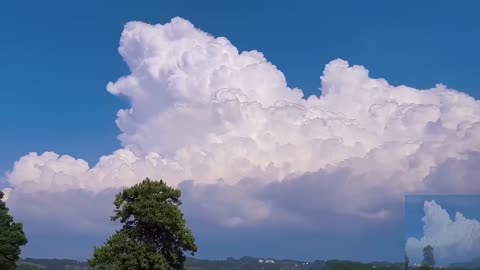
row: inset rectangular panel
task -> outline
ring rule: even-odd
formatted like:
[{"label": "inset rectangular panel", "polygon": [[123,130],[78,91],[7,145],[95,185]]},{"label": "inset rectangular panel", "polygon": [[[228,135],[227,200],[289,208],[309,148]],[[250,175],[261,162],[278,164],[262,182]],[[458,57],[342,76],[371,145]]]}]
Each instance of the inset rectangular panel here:
[{"label": "inset rectangular panel", "polygon": [[406,195],[405,200],[405,249],[410,266],[429,265],[444,267],[450,266],[453,267],[480,268],[480,195]]}]

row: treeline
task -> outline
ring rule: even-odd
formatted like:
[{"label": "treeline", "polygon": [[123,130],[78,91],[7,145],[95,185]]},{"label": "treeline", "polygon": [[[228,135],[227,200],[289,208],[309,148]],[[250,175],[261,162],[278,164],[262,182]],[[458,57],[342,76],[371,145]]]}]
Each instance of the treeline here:
[{"label": "treeline", "polygon": [[20,260],[17,264],[17,270],[37,270],[41,269],[48,270],[83,270],[90,269],[87,263],[74,260],[58,259],[37,259],[28,258]]},{"label": "treeline", "polygon": [[[403,263],[362,263],[349,261],[335,260],[307,262],[288,260],[272,260],[275,262],[260,262],[262,259],[250,257],[244,257],[240,259],[214,260],[207,260],[191,258],[187,258],[185,264],[185,268],[191,270],[368,270],[374,269],[379,270],[399,270],[403,269]],[[17,270],[37,270],[41,269],[50,270],[68,270],[91,269],[86,262],[81,262],[70,260],[44,259],[34,259],[28,258],[19,261]]]},{"label": "treeline", "polygon": [[[404,263],[377,262],[365,263],[341,260],[318,260],[311,262],[306,262],[291,260],[279,260],[273,259],[267,263],[266,260],[252,257],[244,257],[239,259],[235,259],[231,258],[226,260],[208,260],[191,258],[187,258],[185,265],[186,270],[400,270],[404,269]],[[84,270],[91,269],[86,262],[81,262],[70,260],[36,259],[24,259],[19,262],[18,270],[38,270],[42,269],[47,270]],[[473,268],[439,268],[443,270],[458,270],[471,269]],[[409,269],[416,270],[420,268],[410,266]]]},{"label": "treeline", "polygon": [[276,260],[274,259],[268,262],[264,260],[251,257],[244,257],[240,259],[234,259],[211,261],[213,260],[203,260],[188,258],[186,266],[193,270],[368,270],[374,269],[379,270],[403,270],[403,263],[386,263],[382,262],[376,263],[364,263],[341,260],[329,260],[325,261],[321,260],[317,260],[312,262],[306,262],[291,260]]}]

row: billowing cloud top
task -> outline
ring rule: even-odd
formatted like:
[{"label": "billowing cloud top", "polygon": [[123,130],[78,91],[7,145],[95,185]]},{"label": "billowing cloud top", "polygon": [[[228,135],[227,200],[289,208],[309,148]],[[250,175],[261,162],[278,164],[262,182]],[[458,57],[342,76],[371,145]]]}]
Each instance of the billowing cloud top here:
[{"label": "billowing cloud top", "polygon": [[[343,218],[360,221],[377,220],[390,221],[400,217],[401,202],[405,193],[440,193],[445,192],[466,193],[479,192],[480,186],[470,172],[478,169],[480,142],[480,103],[472,97],[441,85],[422,90],[404,86],[393,86],[383,79],[370,78],[368,70],[361,66],[350,66],[346,61],[338,59],[327,64],[321,78],[321,95],[304,98],[301,90],[288,88],[284,75],[258,51],[240,52],[225,37],[214,37],[198,29],[185,19],[173,18],[170,23],[154,25],[138,22],[127,23],[121,37],[119,50],[131,73],[108,84],[107,89],[111,94],[127,97],[131,107],[118,112],[117,123],[123,148],[103,157],[92,168],[83,160],[48,152],[42,154],[32,153],[20,158],[6,177],[10,187],[7,191],[10,206],[33,216],[32,204],[55,205],[57,211],[77,194],[93,200],[108,190],[129,186],[147,177],[166,180],[169,184],[180,186],[184,193],[187,211],[197,218],[228,226],[247,226],[274,221],[278,224],[297,224],[315,229],[326,226],[319,217],[328,215],[331,224]],[[449,179],[444,177],[451,167],[456,170]],[[60,197],[61,192],[75,195]],[[85,211],[85,220],[89,219],[89,212]]]},{"label": "billowing cloud top", "polygon": [[425,215],[422,219],[424,224],[423,229],[424,236],[420,239],[412,237],[408,239],[406,245],[407,252],[412,262],[421,263],[424,246],[431,245],[434,249],[434,255],[438,264],[443,264],[457,262],[467,262],[480,257],[480,222],[474,219],[469,219],[463,216],[461,212],[456,212],[454,220],[451,219],[447,211],[434,201],[425,201],[424,206]]}]

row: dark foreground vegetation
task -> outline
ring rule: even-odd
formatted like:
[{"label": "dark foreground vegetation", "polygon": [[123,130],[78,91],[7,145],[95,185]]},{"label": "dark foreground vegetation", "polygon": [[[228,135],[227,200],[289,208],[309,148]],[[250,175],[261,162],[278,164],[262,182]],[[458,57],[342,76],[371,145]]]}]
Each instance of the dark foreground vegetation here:
[{"label": "dark foreground vegetation", "polygon": [[[185,268],[192,270],[368,270],[400,270],[404,269],[404,263],[377,262],[365,263],[338,260],[334,260],[306,262],[291,260],[279,260],[273,259],[269,260],[250,257],[244,257],[240,259],[214,260],[207,260],[188,258],[185,263]],[[19,262],[18,270],[41,270],[90,270],[87,263],[70,260],[36,259],[24,259]],[[478,268],[441,268],[437,267],[436,269],[452,270],[469,269],[480,269],[480,265]],[[414,270],[420,268],[411,266],[408,268]]]}]

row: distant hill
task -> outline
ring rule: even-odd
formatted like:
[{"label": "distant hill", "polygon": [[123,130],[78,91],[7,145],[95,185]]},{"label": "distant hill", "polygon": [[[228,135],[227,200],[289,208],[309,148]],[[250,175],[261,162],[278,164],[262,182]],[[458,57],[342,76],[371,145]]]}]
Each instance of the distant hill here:
[{"label": "distant hill", "polygon": [[472,259],[472,261],[468,262],[456,263],[450,264],[450,266],[448,267],[455,268],[465,268],[476,269],[480,269],[480,257],[478,258]]},{"label": "distant hill", "polygon": [[270,258],[243,257],[239,259],[231,259],[214,261],[189,258],[186,264],[187,267],[193,270],[358,270],[367,270],[375,269],[379,270],[388,269],[390,270],[403,269],[403,263],[363,263],[348,261],[334,260],[322,261],[318,260],[310,262],[291,260],[281,260]]},{"label": "distant hill", "polygon": [[[186,267],[191,270],[368,270],[374,269],[379,270],[387,269],[392,270],[401,270],[404,263],[391,264],[393,263],[373,263],[369,264],[354,262],[337,260],[308,262],[292,260],[281,260],[270,258],[243,257],[239,259],[230,258],[225,260],[208,260],[192,258],[188,258],[186,262]],[[50,270],[85,270],[90,269],[86,263],[73,260],[45,259],[36,259],[29,258],[23,259],[19,262],[18,270],[37,270],[41,269]]]},{"label": "distant hill", "polygon": [[27,258],[19,261],[18,265],[17,270],[37,270],[41,269],[48,270],[85,270],[90,269],[86,262],[81,262],[73,260],[59,259],[37,259]]},{"label": "distant hill", "polygon": [[[292,260],[285,260],[269,258],[243,257],[239,259],[229,258],[225,260],[209,260],[192,258],[188,258],[186,262],[186,268],[192,270],[403,270],[404,266],[403,262],[396,263],[386,262],[378,262],[364,263],[341,260],[318,260],[311,262]],[[90,269],[86,262],[81,262],[73,260],[47,259],[36,259],[29,258],[20,260],[17,270],[85,270]],[[438,268],[443,270],[466,269],[471,269],[463,265],[459,265],[451,268]],[[410,267],[410,269],[417,269],[417,267]]]}]

